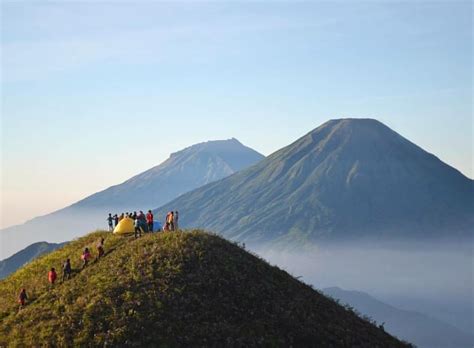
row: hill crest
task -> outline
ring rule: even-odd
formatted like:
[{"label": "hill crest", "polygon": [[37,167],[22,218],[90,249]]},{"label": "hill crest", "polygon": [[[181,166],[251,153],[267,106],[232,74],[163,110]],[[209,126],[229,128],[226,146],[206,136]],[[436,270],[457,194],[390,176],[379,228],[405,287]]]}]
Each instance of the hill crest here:
[{"label": "hill crest", "polygon": [[[21,345],[33,345],[38,342],[55,345],[123,345],[212,346],[233,345],[248,346],[263,345],[308,346],[317,343],[322,346],[345,347],[404,347],[408,346],[284,272],[217,236],[198,231],[152,234],[135,240],[100,232],[88,235],[52,253],[40,258],[0,282],[0,292],[5,295],[0,300],[0,344]],[[106,256],[77,273],[72,278],[49,289],[46,283],[45,272],[53,265],[57,267],[64,258],[71,257],[73,268],[78,268],[80,263],[78,256],[85,246],[92,246],[101,236],[106,238]],[[32,292],[30,296],[31,302],[17,314],[15,299],[16,292],[21,286]]]}]

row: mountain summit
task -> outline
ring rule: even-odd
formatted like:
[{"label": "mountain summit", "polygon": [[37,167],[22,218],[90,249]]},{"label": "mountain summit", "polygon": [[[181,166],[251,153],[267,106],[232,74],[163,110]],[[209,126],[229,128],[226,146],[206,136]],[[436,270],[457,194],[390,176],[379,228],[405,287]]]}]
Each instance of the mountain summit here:
[{"label": "mountain summit", "polygon": [[96,229],[107,225],[106,218],[108,213],[118,213],[130,211],[147,210],[161,205],[175,198],[184,193],[225,177],[250,166],[261,160],[265,157],[233,138],[228,140],[209,141],[191,146],[173,154],[164,162],[118,185],[113,186],[92,195],[72,205],[45,216],[38,217],[22,225],[12,227],[0,231],[0,236],[2,247],[0,251],[0,258],[5,257],[30,244],[42,240],[59,242],[71,239],[80,235],[82,231]]},{"label": "mountain summit", "polygon": [[126,210],[159,206],[184,193],[204,185],[223,178],[252,165],[264,158],[264,156],[240,143],[236,138],[204,142],[186,148],[178,152],[172,153],[166,161],[146,171],[135,176],[119,185],[113,186],[105,190],[92,195],[72,205],[71,207],[84,208],[102,207],[107,209]]},{"label": "mountain summit", "polygon": [[407,238],[454,238],[472,234],[473,214],[473,182],[458,171],[404,138],[380,122],[372,119],[341,119],[329,121],[286,147],[274,153],[255,165],[216,183],[210,184],[182,196],[157,210],[160,214],[172,208],[181,210],[181,224],[211,229],[219,232],[230,238],[257,243],[271,242],[292,243],[305,243],[311,241],[342,240],[368,238],[379,240]]}]

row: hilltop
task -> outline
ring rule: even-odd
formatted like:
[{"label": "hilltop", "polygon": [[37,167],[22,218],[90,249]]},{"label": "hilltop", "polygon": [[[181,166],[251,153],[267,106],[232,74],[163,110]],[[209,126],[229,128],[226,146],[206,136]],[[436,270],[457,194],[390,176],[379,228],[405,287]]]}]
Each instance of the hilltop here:
[{"label": "hilltop", "polygon": [[221,233],[228,238],[255,244],[278,244],[285,247],[306,245],[314,242],[367,240],[382,241],[442,239],[449,240],[459,240],[472,237],[472,227],[474,223],[474,182],[456,170],[403,137],[380,122],[372,119],[341,119],[331,120],[256,164],[231,176],[183,195],[156,210],[158,214],[177,208],[181,211],[181,225],[208,229]]},{"label": "hilltop", "polygon": [[[46,345],[179,346],[282,346],[359,347],[404,347],[408,346],[315,290],[239,247],[217,236],[198,231],[152,234],[138,239],[119,237],[103,232],[90,234],[32,262],[0,283],[0,345]],[[46,273],[50,266],[59,267],[62,260],[71,256],[74,268],[78,268],[80,251],[86,246],[91,246],[101,236],[106,237],[106,257],[75,274],[72,279],[48,289]],[[28,288],[31,303],[18,313],[15,298],[20,287]]]},{"label": "hilltop", "polygon": [[[166,203],[184,193],[228,176],[252,165],[264,158],[261,154],[232,138],[233,139],[210,141],[196,144],[174,153],[166,161],[123,182],[91,195],[69,206],[47,215],[33,219],[22,225],[12,227],[0,231],[0,241],[2,245],[0,252],[5,257],[30,244],[42,240],[46,240],[50,242],[62,242],[82,235],[83,231],[88,231],[107,226],[106,218],[108,213],[117,213],[151,209]],[[111,169],[129,165],[125,156],[122,162],[111,164]],[[164,220],[164,215],[159,217]]]}]

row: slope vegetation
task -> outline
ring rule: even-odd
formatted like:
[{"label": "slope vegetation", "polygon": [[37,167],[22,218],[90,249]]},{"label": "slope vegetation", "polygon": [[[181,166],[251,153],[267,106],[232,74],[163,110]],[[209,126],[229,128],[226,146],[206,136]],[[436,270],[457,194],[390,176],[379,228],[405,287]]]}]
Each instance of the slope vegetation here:
[{"label": "slope vegetation", "polygon": [[[52,253],[42,257],[0,282],[0,345],[89,346],[94,345],[133,346],[287,346],[352,347],[403,347],[408,346],[277,268],[270,265],[239,247],[217,236],[197,231],[148,235],[139,239],[115,237],[107,233],[97,232],[79,239]],[[61,260],[71,256],[74,268],[79,268],[79,252],[86,246],[91,246],[101,235],[106,238],[107,255],[74,275],[72,279],[49,288],[44,275],[50,266],[59,267]],[[22,286],[30,291],[30,303],[18,312],[15,297]]]}]

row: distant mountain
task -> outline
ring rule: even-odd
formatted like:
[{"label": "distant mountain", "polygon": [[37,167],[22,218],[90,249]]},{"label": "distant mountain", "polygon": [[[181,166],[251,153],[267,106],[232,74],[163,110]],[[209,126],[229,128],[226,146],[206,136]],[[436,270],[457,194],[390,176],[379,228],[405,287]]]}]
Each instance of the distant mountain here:
[{"label": "distant mountain", "polygon": [[229,140],[211,141],[194,145],[183,150],[172,154],[165,162],[133,177],[119,185],[113,186],[90,196],[72,205],[71,208],[91,209],[96,207],[119,211],[143,208],[152,208],[165,203],[188,191],[223,178],[259,162],[264,156],[240,143],[237,139],[233,138]]},{"label": "distant mountain", "polygon": [[354,308],[363,315],[367,315],[380,324],[385,323],[384,326],[386,331],[400,338],[413,343],[419,348],[472,348],[474,345],[474,336],[464,332],[450,325],[420,313],[412,311],[401,310],[380,301],[363,292],[355,291],[347,291],[333,286],[333,288],[322,289],[325,294],[337,299],[342,303],[348,304]]},{"label": "distant mountain", "polygon": [[[42,258],[31,263],[0,283],[0,347],[60,346],[129,347],[317,347],[403,348],[411,346],[402,342],[276,267],[218,236],[196,231],[147,234],[141,238],[134,239],[103,232],[89,234]],[[49,286],[44,277],[48,268],[54,266],[59,268],[64,259],[71,257],[73,274],[71,279]],[[82,269],[79,256],[84,248],[95,244],[100,237],[105,237],[106,256]],[[17,299],[19,284],[27,290],[30,298],[19,314]]]},{"label": "distant mountain", "polygon": [[[106,226],[106,217],[108,213],[119,213],[129,211],[147,210],[161,205],[188,191],[228,176],[261,160],[265,157],[233,138],[228,140],[210,141],[194,145],[172,154],[165,162],[131,178],[121,184],[113,186],[92,195],[70,206],[45,216],[33,219],[22,225],[12,227],[0,231],[0,237],[2,246],[0,257],[5,257],[33,242],[41,240],[56,241],[70,240],[88,231]],[[157,218],[163,219],[164,215]]]},{"label": "distant mountain", "polygon": [[257,244],[271,242],[286,246],[304,244],[316,241],[342,241],[368,239],[374,240],[436,238],[456,239],[464,237],[472,238],[474,222],[474,182],[456,170],[401,136],[380,122],[370,119],[341,119],[329,121],[296,141],[249,168],[224,179],[185,194],[156,210],[160,215],[171,209],[181,210],[181,225],[204,228],[219,232],[229,238]]},{"label": "distant mountain", "polygon": [[57,244],[55,243],[39,242],[31,245],[8,258],[4,260],[0,261],[0,279],[4,278],[29,262],[44,254],[48,253],[64,245],[66,243],[61,243]]}]

